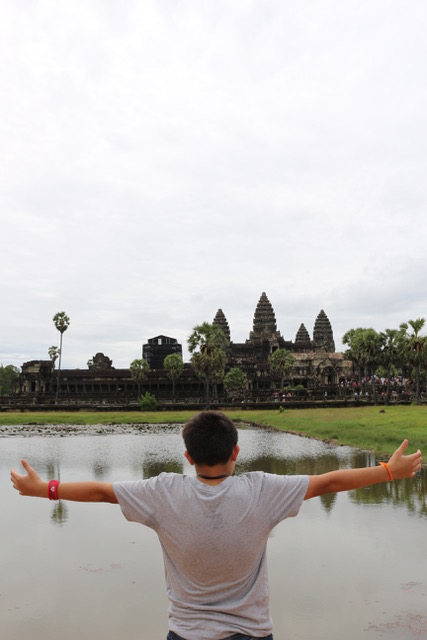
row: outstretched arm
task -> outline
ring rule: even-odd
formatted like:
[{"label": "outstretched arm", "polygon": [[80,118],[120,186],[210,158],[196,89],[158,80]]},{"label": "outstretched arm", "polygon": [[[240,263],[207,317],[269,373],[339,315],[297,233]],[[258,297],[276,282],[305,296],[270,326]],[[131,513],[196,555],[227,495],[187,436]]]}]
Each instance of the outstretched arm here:
[{"label": "outstretched arm", "polygon": [[[316,476],[310,476],[309,485],[304,500],[325,494],[351,490],[391,480],[387,467],[379,466],[363,468],[342,470],[330,472]],[[404,440],[400,446],[393,454],[388,463],[388,467],[391,473],[393,479],[411,478],[421,469],[422,461],[422,455],[420,450],[413,454],[405,456],[404,453],[408,445],[408,441]]]},{"label": "outstretched arm", "polygon": [[[67,482],[58,484],[57,495],[58,499],[85,502],[100,502],[117,503],[112,484],[103,482],[90,481],[86,482]],[[11,479],[13,486],[21,495],[48,498],[48,482],[43,481],[27,461],[22,460],[21,463],[27,473],[23,476],[13,469],[11,471]]]}]

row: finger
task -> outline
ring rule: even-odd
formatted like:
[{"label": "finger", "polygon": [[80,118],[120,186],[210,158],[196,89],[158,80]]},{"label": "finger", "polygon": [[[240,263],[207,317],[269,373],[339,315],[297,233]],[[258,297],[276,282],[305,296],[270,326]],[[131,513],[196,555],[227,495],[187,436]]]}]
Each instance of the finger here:
[{"label": "finger", "polygon": [[420,461],[422,460],[422,456],[420,451],[418,451],[414,453],[407,456],[406,457],[410,460],[416,461]]},{"label": "finger", "polygon": [[28,476],[33,478],[37,477],[37,473],[36,472],[26,460],[22,460],[21,463],[27,473]]},{"label": "finger", "polygon": [[401,444],[398,449],[398,451],[402,454],[407,449],[408,445],[408,441],[406,438]]},{"label": "finger", "polygon": [[22,459],[21,462],[22,465],[27,472],[27,473],[31,473],[29,472],[34,471],[27,461],[24,459]]}]

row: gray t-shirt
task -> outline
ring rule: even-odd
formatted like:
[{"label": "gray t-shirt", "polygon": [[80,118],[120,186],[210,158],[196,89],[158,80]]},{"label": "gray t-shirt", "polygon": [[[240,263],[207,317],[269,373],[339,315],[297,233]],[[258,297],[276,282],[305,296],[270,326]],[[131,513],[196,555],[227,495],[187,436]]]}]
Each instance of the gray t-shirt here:
[{"label": "gray t-shirt", "polygon": [[309,482],[308,476],[282,476],[260,472],[252,472],[227,478],[217,486],[203,484],[195,477],[166,472],[146,480],[114,483],[113,488],[123,513],[128,520],[141,523],[154,529],[158,535],[163,551],[167,591],[169,602],[169,629],[188,640],[219,640],[235,633],[243,633],[262,637],[272,632],[266,559],[266,545],[270,532],[280,521],[297,515],[303,501]]}]

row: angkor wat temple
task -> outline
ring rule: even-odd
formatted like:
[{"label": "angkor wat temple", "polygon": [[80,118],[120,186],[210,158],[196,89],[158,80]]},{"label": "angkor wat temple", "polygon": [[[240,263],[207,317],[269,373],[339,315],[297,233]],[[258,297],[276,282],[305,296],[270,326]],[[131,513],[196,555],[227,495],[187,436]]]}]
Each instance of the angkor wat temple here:
[{"label": "angkor wat temple", "polygon": [[[300,385],[309,391],[339,385],[340,381],[352,374],[352,365],[343,354],[336,352],[331,324],[324,311],[320,311],[314,323],[312,339],[304,324],[300,325],[293,342],[285,339],[278,330],[274,310],[266,294],[262,293],[255,310],[252,329],[245,343],[234,343],[231,339],[230,326],[221,308],[212,321],[221,327],[228,340],[226,371],[233,367],[238,367],[246,373],[249,383],[247,397],[250,402],[270,401],[280,385],[279,377],[271,371],[269,360],[274,350],[283,348],[293,352],[294,364],[287,383],[293,386]],[[148,340],[142,349],[142,354],[149,364],[148,375],[139,388],[131,376],[129,369],[116,369],[108,356],[98,352],[88,363],[88,369],[62,370],[60,374],[59,402],[67,404],[80,403],[116,404],[137,402],[139,394],[148,391],[156,396],[158,401],[166,403],[172,401],[172,383],[163,367],[163,359],[170,353],[182,354],[182,346],[172,337],[158,336]],[[51,360],[24,362],[20,379],[20,396],[39,404],[53,402],[57,392],[57,373]],[[190,403],[203,402],[204,392],[203,383],[196,375],[191,363],[185,363],[182,375],[176,380],[175,391],[176,402]],[[222,384],[217,383],[215,393],[218,401],[225,400],[226,396]]]}]

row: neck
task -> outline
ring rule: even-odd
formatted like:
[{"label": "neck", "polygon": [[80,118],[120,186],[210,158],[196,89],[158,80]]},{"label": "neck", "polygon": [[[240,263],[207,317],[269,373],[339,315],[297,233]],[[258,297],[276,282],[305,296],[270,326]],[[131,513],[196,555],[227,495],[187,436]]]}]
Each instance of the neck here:
[{"label": "neck", "polygon": [[230,476],[228,475],[230,474],[222,474],[214,476],[210,476],[199,473],[196,475],[200,478],[207,480],[218,480],[223,479]]},{"label": "neck", "polygon": [[233,474],[234,468],[234,462],[229,462],[225,464],[220,464],[212,466],[204,465],[196,465],[196,471],[197,477],[199,481],[208,484],[218,484],[225,480],[225,479]]}]

